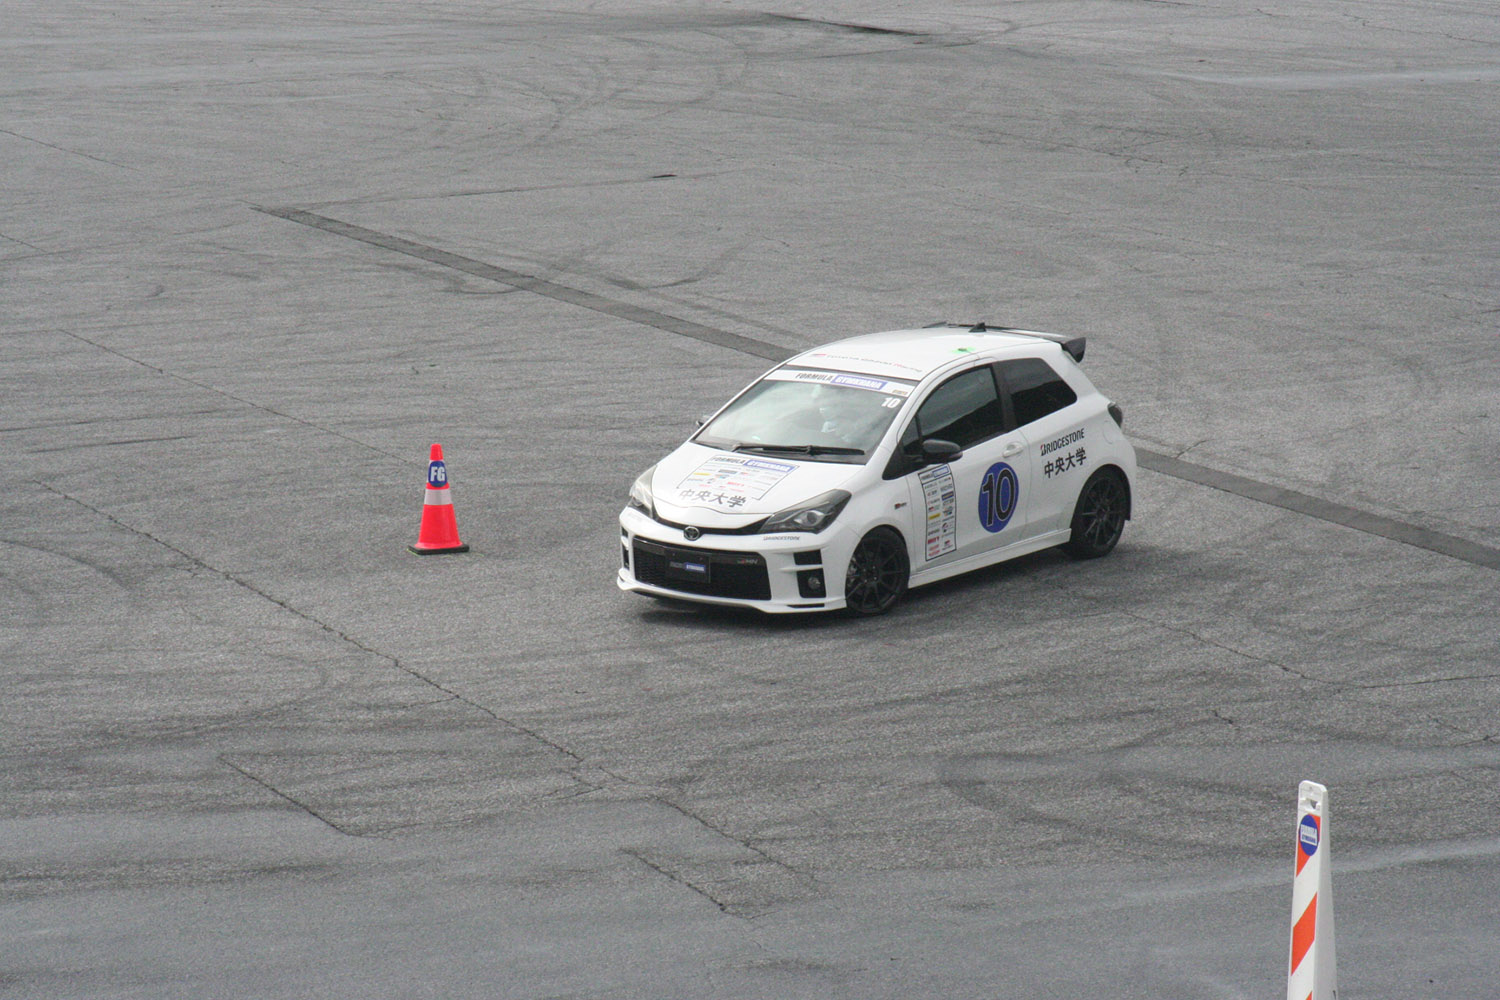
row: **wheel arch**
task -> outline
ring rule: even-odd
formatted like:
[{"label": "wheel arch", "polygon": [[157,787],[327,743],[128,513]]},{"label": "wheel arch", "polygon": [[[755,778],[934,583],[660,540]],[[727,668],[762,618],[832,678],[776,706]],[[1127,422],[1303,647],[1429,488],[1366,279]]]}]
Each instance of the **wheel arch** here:
[{"label": "wheel arch", "polygon": [[1119,464],[1108,462],[1098,467],[1095,472],[1107,472],[1117,476],[1124,485],[1126,497],[1126,503],[1125,516],[1126,520],[1131,520],[1133,516],[1133,510],[1134,494],[1132,478]]},{"label": "wheel arch", "polygon": [[[909,589],[913,558],[906,535],[899,526],[883,519],[860,530],[851,555],[843,583],[846,613],[858,616],[883,614],[891,609]],[[861,555],[872,540],[875,553],[884,549],[893,560],[899,560],[899,569],[882,582],[886,570],[872,571],[868,556]],[[878,594],[887,586],[886,595],[873,604],[866,603],[863,598],[871,593]],[[851,602],[851,587],[857,586],[861,594],[861,601],[857,604]],[[857,563],[864,563],[857,577],[851,576]]]}]

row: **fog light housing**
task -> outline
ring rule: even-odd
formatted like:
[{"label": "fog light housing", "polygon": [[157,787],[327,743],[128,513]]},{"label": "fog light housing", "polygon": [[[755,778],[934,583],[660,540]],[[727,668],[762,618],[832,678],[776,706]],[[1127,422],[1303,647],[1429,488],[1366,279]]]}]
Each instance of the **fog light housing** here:
[{"label": "fog light housing", "polygon": [[797,578],[800,596],[807,598],[822,598],[826,596],[824,579],[822,569],[798,571]]}]

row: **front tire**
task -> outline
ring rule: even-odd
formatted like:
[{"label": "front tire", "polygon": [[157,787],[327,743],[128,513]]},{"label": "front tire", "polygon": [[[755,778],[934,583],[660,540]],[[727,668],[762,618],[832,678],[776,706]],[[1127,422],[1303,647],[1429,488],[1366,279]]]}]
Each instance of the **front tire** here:
[{"label": "front tire", "polygon": [[1113,469],[1099,469],[1087,480],[1079,495],[1071,523],[1071,538],[1063,547],[1070,555],[1080,559],[1099,558],[1109,553],[1119,541],[1130,510],[1129,488],[1122,474]]},{"label": "front tire", "polygon": [[862,538],[853,553],[846,575],[845,592],[847,612],[856,616],[869,616],[883,614],[891,609],[906,591],[909,575],[909,560],[904,541],[896,532],[888,528],[877,528]]}]

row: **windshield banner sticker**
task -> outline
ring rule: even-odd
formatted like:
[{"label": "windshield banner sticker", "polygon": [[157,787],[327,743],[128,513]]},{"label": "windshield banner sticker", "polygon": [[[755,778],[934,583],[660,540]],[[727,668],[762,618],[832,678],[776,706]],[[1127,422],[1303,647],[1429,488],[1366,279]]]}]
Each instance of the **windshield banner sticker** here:
[{"label": "windshield banner sticker", "polygon": [[906,383],[876,377],[826,371],[791,369],[779,369],[764,376],[768,381],[787,381],[808,382],[844,386],[878,392],[897,397],[908,397],[912,390],[912,386]]},{"label": "windshield banner sticker", "polygon": [[887,359],[873,359],[852,355],[842,354],[825,351],[818,351],[808,356],[812,358],[828,359],[835,361],[852,361],[865,364],[876,364],[894,368],[906,369],[920,374],[924,370],[916,366]]},{"label": "windshield banner sticker", "polygon": [[736,510],[749,501],[760,499],[783,479],[798,467],[792,464],[763,459],[726,455],[711,457],[686,477],[677,487],[677,500],[684,504],[698,504]]},{"label": "windshield banner sticker", "polygon": [[950,466],[945,464],[921,470],[918,477],[923,489],[926,512],[926,559],[931,560],[956,549],[956,531],[957,511],[956,488]]}]

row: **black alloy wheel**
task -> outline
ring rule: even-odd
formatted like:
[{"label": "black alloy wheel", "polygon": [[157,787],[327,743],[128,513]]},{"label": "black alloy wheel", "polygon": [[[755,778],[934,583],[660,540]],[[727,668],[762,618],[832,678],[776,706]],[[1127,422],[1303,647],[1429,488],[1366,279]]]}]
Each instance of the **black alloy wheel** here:
[{"label": "black alloy wheel", "polygon": [[909,576],[909,561],[904,542],[895,532],[887,528],[877,528],[863,538],[852,555],[846,578],[845,595],[849,614],[862,616],[883,614],[892,608],[906,590]]},{"label": "black alloy wheel", "polygon": [[1111,469],[1101,469],[1093,474],[1085,484],[1079,495],[1071,523],[1071,537],[1064,547],[1071,556],[1085,559],[1102,557],[1110,552],[1120,539],[1129,509],[1129,493],[1127,484],[1120,473]]}]

